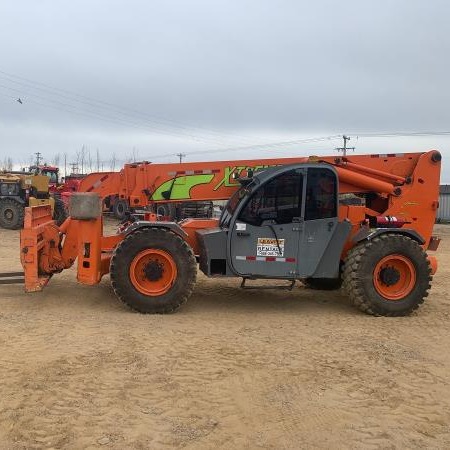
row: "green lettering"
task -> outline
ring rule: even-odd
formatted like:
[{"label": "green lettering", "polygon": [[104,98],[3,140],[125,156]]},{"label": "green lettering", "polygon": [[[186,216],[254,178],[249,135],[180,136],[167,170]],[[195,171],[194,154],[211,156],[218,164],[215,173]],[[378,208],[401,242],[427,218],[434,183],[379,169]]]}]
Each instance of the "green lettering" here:
[{"label": "green lettering", "polygon": [[223,184],[226,188],[227,187],[239,186],[239,183],[233,182],[232,181],[231,182],[233,173],[236,172],[237,167],[233,166],[235,167],[226,167],[224,170],[224,175],[221,181],[215,186],[213,190],[215,191],[218,190]]}]

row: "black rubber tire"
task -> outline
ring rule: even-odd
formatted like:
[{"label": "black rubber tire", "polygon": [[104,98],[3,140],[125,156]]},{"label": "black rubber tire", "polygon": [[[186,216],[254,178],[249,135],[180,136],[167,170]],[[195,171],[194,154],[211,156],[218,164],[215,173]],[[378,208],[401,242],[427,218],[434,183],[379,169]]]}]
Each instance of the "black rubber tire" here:
[{"label": "black rubber tire", "polygon": [[126,214],[129,210],[129,206],[127,201],[123,199],[118,199],[114,202],[113,207],[113,213],[115,217],[119,220],[123,220],[126,216]]},{"label": "black rubber tire", "polygon": [[[110,274],[113,289],[119,299],[133,310],[142,313],[156,313],[161,314],[173,312],[186,302],[192,293],[196,281],[197,265],[194,254],[190,246],[179,236],[168,230],[157,228],[138,229],[128,236],[117,246],[111,259]],[[138,291],[131,282],[129,272],[132,261],[138,253],[149,248],[160,249],[170,254],[174,260],[177,268],[177,278],[173,285],[168,292],[160,296],[147,296]]]},{"label": "black rubber tire", "polygon": [[342,284],[342,279],[338,278],[339,279],[317,278],[307,278],[302,280],[302,283],[306,285],[308,288],[318,290],[337,290],[341,288]]},{"label": "black rubber tire", "polygon": [[[397,234],[383,234],[370,241],[361,243],[350,250],[345,262],[343,272],[343,286],[354,305],[368,314],[379,316],[405,316],[417,309],[428,295],[432,280],[431,267],[426,254],[416,241],[406,236]],[[412,291],[402,299],[393,301],[381,296],[375,288],[373,280],[375,266],[381,259],[391,254],[399,254],[409,259],[416,271],[416,284]]]},{"label": "black rubber tire", "polygon": [[55,198],[55,202],[54,209],[53,218],[58,226],[62,225],[67,218],[68,217],[68,213],[65,205],[63,201],[59,198]]},{"label": "black rubber tire", "polygon": [[25,211],[24,205],[11,198],[0,199],[0,227],[13,230],[22,228],[23,227]]},{"label": "black rubber tire", "polygon": [[157,216],[162,216],[167,218],[168,220],[172,221],[176,221],[177,219],[177,208],[175,204],[173,203],[159,203],[155,205],[156,211]]}]

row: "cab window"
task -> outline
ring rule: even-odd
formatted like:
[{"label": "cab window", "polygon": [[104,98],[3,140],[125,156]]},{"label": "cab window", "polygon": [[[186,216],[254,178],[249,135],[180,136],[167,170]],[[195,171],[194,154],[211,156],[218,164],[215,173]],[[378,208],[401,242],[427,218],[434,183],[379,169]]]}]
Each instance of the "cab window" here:
[{"label": "cab window", "polygon": [[282,174],[261,186],[258,190],[253,193],[238,216],[238,220],[253,225],[259,226],[266,220],[270,220],[278,224],[283,224],[292,223],[295,218],[300,218],[301,214],[303,179],[302,173],[298,170],[294,169]]},{"label": "cab window", "polygon": [[50,183],[57,183],[58,181],[58,175],[56,172],[47,170],[43,170],[45,171],[42,171],[42,174],[48,177]]},{"label": "cab window", "polygon": [[306,200],[305,211],[305,220],[311,220],[327,218],[332,218],[337,216],[337,180],[334,172],[325,168],[309,168],[307,174]]}]

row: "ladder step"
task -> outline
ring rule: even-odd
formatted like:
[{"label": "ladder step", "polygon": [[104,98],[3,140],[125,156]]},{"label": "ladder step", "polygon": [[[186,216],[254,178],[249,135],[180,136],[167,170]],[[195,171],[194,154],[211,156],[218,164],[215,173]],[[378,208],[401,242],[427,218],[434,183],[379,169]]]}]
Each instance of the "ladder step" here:
[{"label": "ladder step", "polygon": [[6,277],[23,276],[24,276],[24,272],[22,271],[18,272],[7,272],[1,273],[0,271],[0,278]]},{"label": "ladder step", "polygon": [[269,286],[265,285],[247,286],[246,283],[247,278],[243,278],[240,287],[243,289],[251,290],[254,289],[262,290],[260,289],[273,289],[288,290],[292,290],[295,284],[296,280],[286,280],[290,282],[288,285],[277,285]]}]

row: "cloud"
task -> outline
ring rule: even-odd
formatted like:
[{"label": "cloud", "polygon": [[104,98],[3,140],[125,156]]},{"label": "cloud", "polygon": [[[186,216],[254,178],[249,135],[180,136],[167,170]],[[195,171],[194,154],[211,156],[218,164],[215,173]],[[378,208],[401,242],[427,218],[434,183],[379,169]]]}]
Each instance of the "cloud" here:
[{"label": "cloud", "polygon": [[[19,84],[23,79],[0,74],[1,153],[13,147],[15,156],[26,158],[39,144],[39,151],[74,150],[84,144],[108,154],[114,149],[124,152],[133,147],[179,151],[223,147],[267,139],[282,140],[294,136],[326,135],[354,131],[402,131],[445,130],[450,122],[448,78],[449,69],[450,33],[446,22],[450,9],[448,2],[438,0],[428,3],[418,0],[365,2],[355,1],[287,1],[271,2],[262,0],[220,1],[81,1],[3,2],[0,6],[0,70],[51,86],[122,107],[122,112],[81,103],[63,96],[64,92],[39,90],[39,84]],[[431,138],[407,139],[408,145],[418,150],[434,142]],[[402,146],[396,138],[386,143],[394,152]],[[448,152],[448,139],[438,138],[445,156]],[[15,102],[17,96],[24,100],[22,105]],[[374,140],[370,147],[379,146]]]}]

